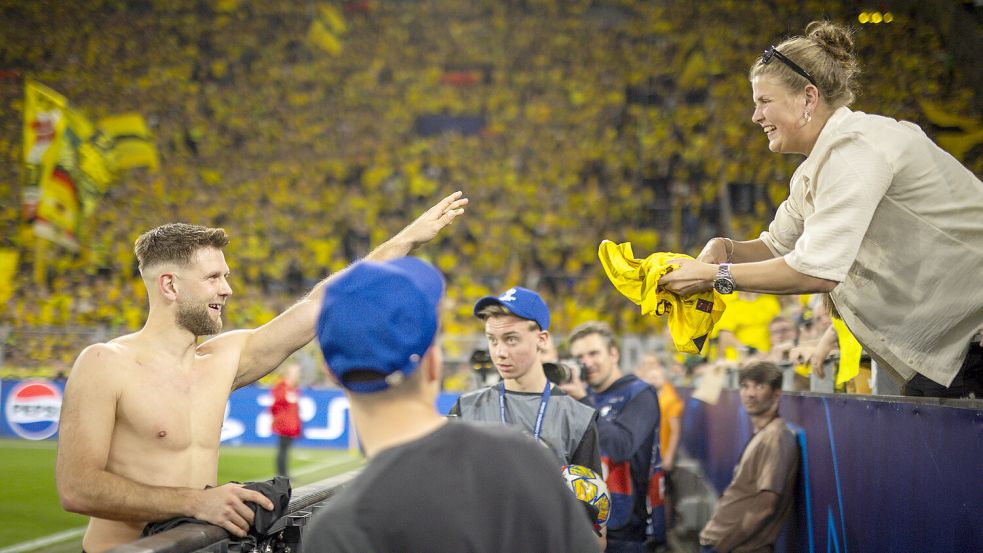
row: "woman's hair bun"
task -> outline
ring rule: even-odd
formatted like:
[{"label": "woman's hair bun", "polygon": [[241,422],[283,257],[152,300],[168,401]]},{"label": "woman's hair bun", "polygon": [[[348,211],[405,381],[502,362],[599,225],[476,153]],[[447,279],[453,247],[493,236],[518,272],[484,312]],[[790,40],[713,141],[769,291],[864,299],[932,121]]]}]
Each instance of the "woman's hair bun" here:
[{"label": "woman's hair bun", "polygon": [[805,29],[806,37],[818,45],[838,61],[845,63],[853,62],[855,47],[851,29],[828,21],[813,21]]}]

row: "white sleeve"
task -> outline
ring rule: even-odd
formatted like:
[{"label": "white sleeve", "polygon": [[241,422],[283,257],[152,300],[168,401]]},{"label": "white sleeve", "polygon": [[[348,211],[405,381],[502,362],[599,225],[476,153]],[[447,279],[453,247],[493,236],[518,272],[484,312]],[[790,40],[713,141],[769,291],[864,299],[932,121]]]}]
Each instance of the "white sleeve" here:
[{"label": "white sleeve", "polygon": [[815,177],[814,196],[815,211],[805,219],[802,232],[791,251],[784,255],[788,265],[803,274],[840,282],[844,281],[850,268],[854,262],[875,211],[893,180],[893,170],[882,154],[861,136],[855,134],[832,146],[825,160],[821,160]]},{"label": "white sleeve", "polygon": [[802,217],[797,211],[791,197],[781,203],[776,211],[775,218],[770,224],[768,230],[761,233],[759,238],[769,249],[774,257],[784,256],[792,251],[798,238],[802,234],[804,221]]},{"label": "white sleeve", "polygon": [[803,169],[801,164],[790,180],[790,190],[788,198],[779,205],[773,220],[770,224],[768,230],[760,234],[759,238],[769,249],[774,257],[784,256],[792,251],[804,228],[804,215],[803,202],[806,195],[806,187],[804,183],[804,179],[800,176]]}]

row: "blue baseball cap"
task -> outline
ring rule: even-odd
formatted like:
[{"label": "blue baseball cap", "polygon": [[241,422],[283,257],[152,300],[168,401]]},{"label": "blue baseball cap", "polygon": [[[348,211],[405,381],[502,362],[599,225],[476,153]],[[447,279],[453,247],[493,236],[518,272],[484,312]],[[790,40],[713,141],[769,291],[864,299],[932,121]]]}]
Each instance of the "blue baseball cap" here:
[{"label": "blue baseball cap", "polygon": [[[323,301],[316,329],[317,338],[328,369],[345,388],[355,393],[375,393],[394,386],[413,373],[432,344],[438,328],[438,306],[445,289],[443,276],[434,266],[418,258],[404,257],[384,262],[361,261],[353,265],[325,286]],[[354,371],[377,372],[379,379],[348,379]]]},{"label": "blue baseball cap", "polygon": [[516,316],[536,322],[542,331],[548,330],[550,322],[550,312],[548,306],[538,293],[526,288],[515,286],[498,296],[487,296],[480,299],[474,305],[473,313],[477,316],[481,310],[489,305],[498,304],[503,306]]}]

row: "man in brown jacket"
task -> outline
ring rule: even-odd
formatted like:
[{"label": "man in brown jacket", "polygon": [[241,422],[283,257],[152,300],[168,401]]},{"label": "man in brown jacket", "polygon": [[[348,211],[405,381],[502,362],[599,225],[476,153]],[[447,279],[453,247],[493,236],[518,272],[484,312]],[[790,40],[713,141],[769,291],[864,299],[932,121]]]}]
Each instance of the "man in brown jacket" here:
[{"label": "man in brown jacket", "polygon": [[759,553],[771,552],[786,517],[791,511],[799,454],[795,436],[778,414],[781,392],[782,372],[774,363],[758,361],[742,369],[739,376],[740,397],[754,428],[754,433],[746,446],[734,471],[734,477],[720,499],[710,520],[700,534],[701,553]]}]

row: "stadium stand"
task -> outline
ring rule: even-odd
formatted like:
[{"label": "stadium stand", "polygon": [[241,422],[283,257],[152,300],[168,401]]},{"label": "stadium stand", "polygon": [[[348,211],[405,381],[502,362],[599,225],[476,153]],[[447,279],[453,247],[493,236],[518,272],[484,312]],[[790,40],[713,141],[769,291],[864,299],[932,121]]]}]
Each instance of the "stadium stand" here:
[{"label": "stadium stand", "polygon": [[[260,325],[293,301],[322,275],[365,253],[440,192],[466,189],[474,207],[457,230],[428,251],[450,280],[444,331],[453,338],[476,334],[470,304],[522,275],[526,285],[541,290],[554,307],[559,333],[585,320],[605,315],[623,335],[663,332],[608,286],[595,256],[600,239],[631,240],[637,252],[694,251],[713,235],[756,236],[787,192],[787,179],[798,160],[770,155],[751,123],[747,68],[762,49],[820,15],[842,21],[856,21],[856,3],[792,2],[491,1],[335,2],[329,36],[309,34],[321,4],[235,0],[17,3],[0,7],[0,157],[0,248],[20,252],[0,313],[4,376],[52,376],[66,369],[87,342],[135,330],[147,307],[135,268],[131,243],[142,230],[174,220],[226,227],[234,240],[227,249],[237,293],[227,314],[226,328]],[[24,181],[20,138],[23,83],[29,76],[53,88],[94,119],[123,112],[141,113],[156,137],[161,169],[129,171],[113,185],[81,227],[79,253],[50,248],[39,273],[30,231],[19,215]],[[860,26],[857,37],[867,84],[856,106],[917,122],[940,141],[946,137],[967,167],[983,173],[983,149],[975,139],[982,103],[979,64],[952,35],[978,14],[971,3],[927,2],[898,5],[893,24]],[[461,338],[449,356],[463,362],[474,348]],[[782,310],[798,321],[804,304],[791,301]]]}]

